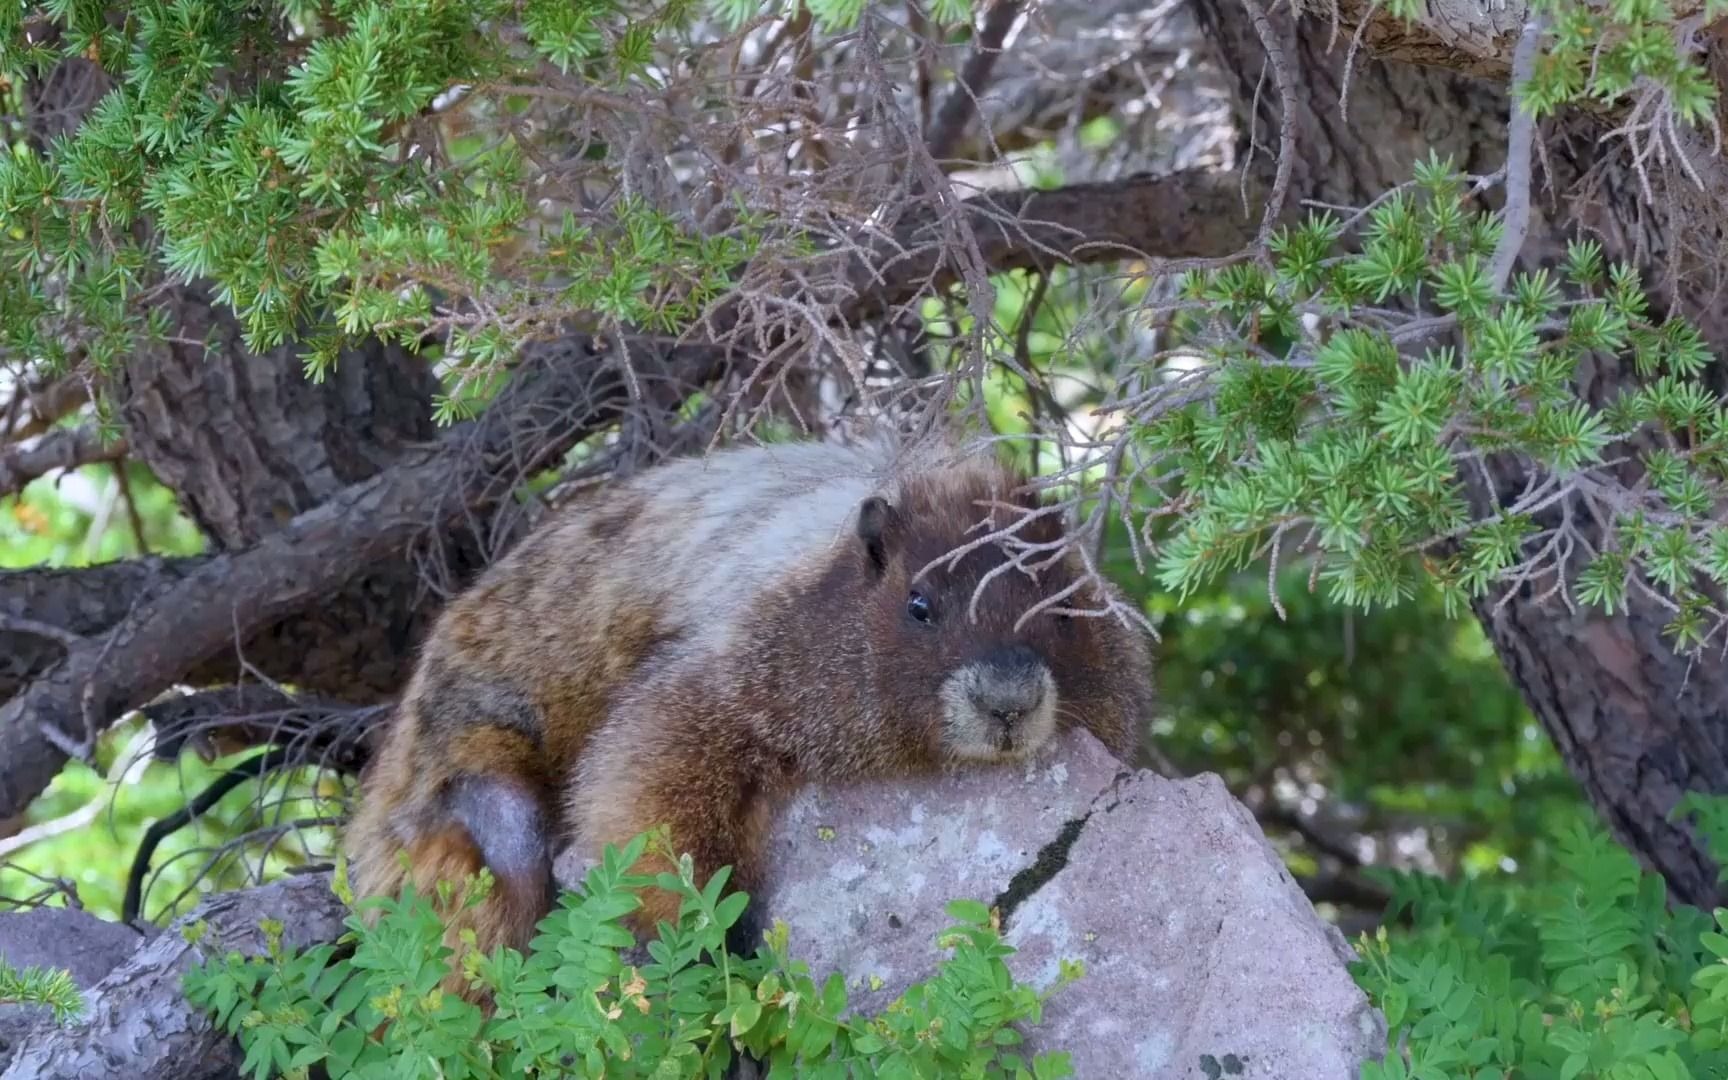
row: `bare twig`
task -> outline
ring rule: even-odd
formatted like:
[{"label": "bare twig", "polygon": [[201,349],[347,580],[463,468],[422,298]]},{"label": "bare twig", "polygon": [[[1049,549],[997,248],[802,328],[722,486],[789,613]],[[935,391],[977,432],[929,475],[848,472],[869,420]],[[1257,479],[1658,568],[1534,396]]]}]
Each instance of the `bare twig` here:
[{"label": "bare twig", "polygon": [[1534,72],[1538,46],[1546,24],[1545,15],[1534,11],[1525,24],[1513,60],[1506,174],[1506,202],[1502,221],[1503,232],[1490,264],[1490,279],[1496,291],[1504,290],[1528,233],[1531,208],[1532,149],[1537,121],[1522,102],[1522,94]]},{"label": "bare twig", "polygon": [[10,837],[0,838],[0,861],[32,845],[62,835],[80,830],[100,816],[104,804],[101,800],[93,799],[72,812],[24,829]]},{"label": "bare twig", "polygon": [[68,375],[49,383],[40,383],[27,379],[14,387],[13,395],[4,408],[5,422],[0,425],[0,438],[15,444],[48,431],[57,422],[91,401],[91,387],[88,379],[79,375]]},{"label": "bare twig", "polygon": [[983,93],[1009,34],[1021,20],[1025,9],[1025,0],[997,0],[988,10],[973,51],[963,68],[954,87],[938,111],[927,140],[929,154],[939,161],[950,157],[977,110],[978,96]]},{"label": "bare twig", "polygon": [[272,745],[290,748],[297,764],[312,764],[352,775],[359,773],[369,756],[372,738],[392,706],[386,704],[356,707],[302,695],[289,695],[273,687],[244,685],[166,697],[141,709],[156,734],[151,754],[159,760],[173,760],[189,748],[208,758],[229,754],[245,748]]},{"label": "bare twig", "polygon": [[139,844],[128,876],[122,911],[122,921],[133,924],[140,915],[144,885],[156,848],[163,840],[211,809],[232,791],[242,784],[259,778],[291,762],[293,756],[284,748],[274,748],[248,759],[222,775],[176,812],[151,824]]},{"label": "bare twig", "polygon": [[1263,247],[1270,238],[1283,211],[1295,163],[1295,135],[1298,104],[1286,43],[1257,0],[1240,0],[1248,10],[1267,57],[1279,95],[1280,120],[1278,153],[1274,183],[1263,210],[1262,221],[1256,237],[1256,245]]},{"label": "bare twig", "polygon": [[111,463],[137,550],[141,554],[147,554],[149,549],[144,522],[133,492],[125,460],[116,460]]},{"label": "bare twig", "polygon": [[0,630],[26,634],[54,641],[69,649],[78,647],[86,642],[82,636],[49,623],[20,616],[0,614]]},{"label": "bare twig", "polygon": [[1364,865],[1360,854],[1345,842],[1326,833],[1309,816],[1275,802],[1269,802],[1255,808],[1255,816],[1264,824],[1290,829],[1298,834],[1316,850],[1335,859],[1346,867],[1357,868]]}]

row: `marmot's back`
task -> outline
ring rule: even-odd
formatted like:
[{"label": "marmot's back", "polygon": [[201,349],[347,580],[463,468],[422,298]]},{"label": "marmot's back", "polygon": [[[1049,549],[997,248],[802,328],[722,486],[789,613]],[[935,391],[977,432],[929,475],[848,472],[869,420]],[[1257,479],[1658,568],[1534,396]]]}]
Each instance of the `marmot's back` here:
[{"label": "marmot's back", "polygon": [[591,544],[613,556],[602,576],[613,577],[624,595],[599,596],[599,609],[631,604],[630,594],[650,598],[666,631],[714,636],[727,633],[763,591],[806,568],[843,536],[862,499],[891,483],[894,466],[893,449],[798,443],[723,450],[702,458],[683,459],[645,471],[608,491],[602,490],[591,505],[570,506],[546,534],[543,546],[554,559]]},{"label": "marmot's back", "polygon": [[658,465],[563,507],[453,602],[434,627],[407,703],[427,697],[443,671],[508,683],[534,699],[551,759],[560,769],[576,753],[616,683],[654,650],[714,649],[726,642],[760,597],[813,566],[844,531],[858,504],[871,492],[892,485],[900,457],[893,446],[851,447],[800,443],[726,450]]}]

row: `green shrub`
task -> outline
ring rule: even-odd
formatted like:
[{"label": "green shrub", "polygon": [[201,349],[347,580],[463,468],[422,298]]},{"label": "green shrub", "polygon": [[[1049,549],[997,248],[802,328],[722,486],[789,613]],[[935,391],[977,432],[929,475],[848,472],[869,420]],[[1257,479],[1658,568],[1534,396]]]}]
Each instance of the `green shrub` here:
[{"label": "green shrub", "polygon": [[[579,890],[565,893],[525,955],[504,947],[486,956],[466,945],[454,961],[466,978],[494,993],[493,1014],[439,990],[452,954],[441,943],[446,928],[428,899],[409,889],[402,896],[361,901],[342,940],[300,952],[281,947],[281,926],[265,926],[270,948],[262,959],[230,954],[187,973],[187,997],[241,1041],[249,1077],[303,1077],[320,1065],[333,1077],[719,1077],[739,1047],[759,1058],[773,1076],[1051,1078],[1071,1075],[1065,1053],[1020,1057],[1018,1023],[1038,1023],[1045,999],[1081,972],[1066,963],[1056,984],[1042,993],[1015,983],[1003,961],[1013,950],[1002,943],[984,904],[960,900],[947,907],[956,924],[937,939],[949,954],[931,980],[911,987],[878,1017],[847,1017],[845,981],[836,973],[819,986],[802,963],[788,960],[788,929],[778,923],[753,958],[730,957],[723,948],[725,933],[744,910],[745,894],[724,892],[724,871],[698,890],[689,858],[680,859],[678,875],[627,875],[650,839],[643,835],[621,850],[609,846]],[[683,896],[678,925],[661,924],[641,968],[626,963],[634,937],[618,920],[640,905],[634,891],[652,883]],[[464,886],[463,904],[477,903],[491,885],[486,874]],[[346,902],[352,900],[339,867],[335,887]],[[374,905],[382,914],[370,929],[361,914]],[[455,894],[445,884],[440,897],[447,904]]]},{"label": "green shrub", "polygon": [[[1409,912],[1413,925],[1406,931],[1362,936],[1355,975],[1389,1022],[1388,1055],[1363,1071],[1363,1080],[1546,1078],[1561,1080],[1677,1080],[1728,1076],[1728,909],[1717,909],[1712,917],[1688,905],[1670,904],[1662,877],[1642,870],[1630,854],[1599,829],[1580,825],[1563,831],[1556,854],[1561,874],[1535,884],[1444,883],[1426,875],[1387,875],[1395,890],[1389,916]],[[1699,813],[1701,831],[1721,853],[1727,800],[1690,797],[1680,811]]]}]

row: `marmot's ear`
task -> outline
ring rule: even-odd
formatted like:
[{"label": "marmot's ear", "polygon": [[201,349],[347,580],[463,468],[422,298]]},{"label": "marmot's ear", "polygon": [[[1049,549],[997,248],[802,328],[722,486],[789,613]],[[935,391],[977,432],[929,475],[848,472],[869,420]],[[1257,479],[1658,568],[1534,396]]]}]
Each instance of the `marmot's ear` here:
[{"label": "marmot's ear", "polygon": [[857,519],[857,534],[862,541],[873,566],[879,575],[886,569],[889,545],[895,512],[892,506],[880,496],[872,496],[865,499],[859,507]]}]

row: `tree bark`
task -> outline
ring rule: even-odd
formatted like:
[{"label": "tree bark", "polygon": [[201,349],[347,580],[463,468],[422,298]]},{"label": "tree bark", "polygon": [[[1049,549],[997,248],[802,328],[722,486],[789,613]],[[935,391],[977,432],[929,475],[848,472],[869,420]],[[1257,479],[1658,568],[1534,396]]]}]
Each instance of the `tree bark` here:
[{"label": "tree bark", "polygon": [[405,447],[432,442],[439,435],[430,413],[437,382],[429,364],[398,346],[373,340],[345,355],[326,380],[316,384],[305,376],[295,346],[282,347],[260,356],[247,350],[231,310],[210,302],[201,289],[173,289],[166,304],[175,339],[130,357],[120,370],[115,394],[133,452],[170,489],[218,550],[233,551],[251,544],[346,486],[366,479],[397,461]]},{"label": "tree bark", "polygon": [[[1668,617],[1656,603],[1635,594],[1628,612],[1612,618],[1582,607],[1573,614],[1557,599],[1537,602],[1545,588],[1526,586],[1509,598],[1491,592],[1474,609],[1505,668],[1611,832],[1650,868],[1664,875],[1675,898],[1708,906],[1719,899],[1714,866],[1691,827],[1668,820],[1676,802],[1686,791],[1728,793],[1728,667],[1708,661],[1688,665],[1661,636]],[[1412,176],[1414,164],[1432,149],[1471,174],[1490,174],[1503,167],[1509,112],[1505,35],[1459,33],[1446,42],[1370,27],[1363,40],[1411,62],[1382,62],[1366,49],[1355,56],[1347,83],[1344,68],[1355,26],[1346,20],[1336,37],[1327,18],[1312,16],[1295,26],[1281,13],[1269,18],[1288,58],[1297,95],[1295,152],[1287,218],[1302,198],[1359,207]],[[1580,230],[1596,236],[1609,260],[1624,258],[1640,267],[1660,267],[1676,251],[1669,219],[1644,204],[1639,184],[1617,144],[1598,141],[1609,125],[1596,117],[1574,113],[1545,129],[1524,266],[1553,265]],[[1257,133],[1256,172],[1271,177],[1280,115],[1266,52],[1243,0],[1194,0],[1197,13],[1222,65],[1234,75],[1241,128]],[[1722,356],[1728,341],[1728,318],[1706,279],[1671,280],[1652,271],[1645,276],[1656,305],[1695,320]],[[1582,373],[1581,394],[1598,406],[1636,381],[1631,364],[1607,362]],[[1526,476],[1516,462],[1501,460],[1493,472],[1493,492],[1466,476],[1478,513],[1523,488]],[[1688,228],[1720,231],[1712,217],[1695,217]],[[1523,14],[1511,11],[1491,17],[1516,29]],[[1706,169],[1707,187],[1721,181]],[[1340,105],[1347,84],[1348,114]]]},{"label": "tree bark", "polygon": [[[315,384],[305,375],[295,345],[256,355],[247,350],[232,313],[193,288],[179,288],[170,297],[177,341],[130,358],[114,386],[132,451],[171,489],[217,551],[238,551],[268,536],[346,487],[365,481],[400,461],[404,453],[433,444],[439,435],[431,413],[438,382],[427,361],[396,344],[372,340],[345,352],[324,381]],[[399,685],[400,663],[393,660],[411,650],[435,606],[424,604],[423,568],[406,559],[379,565],[289,622],[267,626],[197,673],[198,681],[228,681],[238,675],[242,659],[277,679],[290,679],[312,692],[357,701],[381,701]],[[441,588],[458,587],[486,562],[473,529],[436,536],[442,560]]]}]

